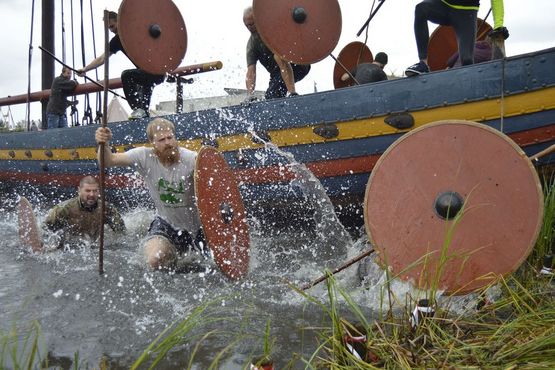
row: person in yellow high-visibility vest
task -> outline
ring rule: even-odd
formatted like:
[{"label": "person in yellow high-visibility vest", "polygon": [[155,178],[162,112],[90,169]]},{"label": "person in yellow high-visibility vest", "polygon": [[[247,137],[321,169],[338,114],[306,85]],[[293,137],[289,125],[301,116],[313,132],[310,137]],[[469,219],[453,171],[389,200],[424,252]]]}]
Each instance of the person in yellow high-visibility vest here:
[{"label": "person in yellow high-visibility vest", "polygon": [[[427,62],[428,52],[429,32],[427,22],[448,26],[452,26],[457,37],[458,47],[462,65],[474,64],[474,49],[476,38],[476,26],[477,14],[479,7],[479,0],[425,0],[416,5],[415,10],[414,29],[419,58],[419,62],[409,67],[405,70],[405,74],[409,77],[429,72],[429,68]],[[504,40],[508,37],[508,30],[503,26],[504,18],[504,9],[503,0],[490,0],[494,20],[493,35],[501,35]]]}]

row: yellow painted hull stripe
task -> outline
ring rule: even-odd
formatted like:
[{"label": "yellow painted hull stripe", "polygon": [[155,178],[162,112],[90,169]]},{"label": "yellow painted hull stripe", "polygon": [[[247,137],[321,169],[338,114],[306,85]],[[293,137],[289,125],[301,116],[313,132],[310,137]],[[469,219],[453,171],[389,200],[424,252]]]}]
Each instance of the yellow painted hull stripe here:
[{"label": "yellow painted hull stripe", "polygon": [[[339,135],[332,139],[324,139],[313,132],[315,126],[281,129],[268,131],[273,143],[280,147],[349,140],[401,133],[409,130],[398,130],[384,122],[386,115],[381,116],[335,123],[339,131]],[[434,121],[453,119],[462,119],[472,121],[484,121],[497,119],[501,117],[501,99],[497,98],[448,106],[410,112],[416,122],[413,129]],[[538,112],[555,108],[555,87],[506,97],[503,102],[504,117],[510,117]],[[48,157],[43,149],[21,150],[0,150],[0,160],[91,160],[97,158],[94,146],[84,148],[52,149],[52,157]],[[216,138],[218,149],[223,152],[244,149],[259,148],[263,145],[254,143],[250,134],[240,134]],[[179,141],[181,145],[195,151],[199,151],[203,143],[201,139]],[[116,147],[119,152],[123,152],[127,144]],[[10,157],[10,152],[15,155]]]}]

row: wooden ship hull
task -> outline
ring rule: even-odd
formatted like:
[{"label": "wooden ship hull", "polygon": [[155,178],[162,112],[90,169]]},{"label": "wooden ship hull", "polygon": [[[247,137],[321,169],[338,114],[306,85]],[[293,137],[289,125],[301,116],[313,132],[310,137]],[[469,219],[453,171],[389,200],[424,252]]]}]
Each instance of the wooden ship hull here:
[{"label": "wooden ship hull", "polygon": [[[530,156],[548,147],[555,142],[555,48],[494,61],[430,73],[412,78],[404,78],[281,99],[166,116],[176,124],[177,137],[181,145],[197,151],[204,145],[212,145],[222,152],[237,178],[248,210],[253,213],[297,204],[303,198],[290,160],[304,164],[319,180],[340,213],[362,220],[361,208],[368,177],[381,154],[404,133],[433,121],[454,119],[480,122],[506,134]],[[35,132],[5,133],[0,135],[0,178],[4,193],[14,189],[28,189],[30,185],[46,198],[58,198],[62,193],[74,192],[80,178],[87,174],[99,174],[94,137],[95,125]],[[110,200],[128,205],[140,204],[147,199],[132,169],[108,169],[106,187]],[[109,124],[114,135],[113,150],[122,151],[146,143],[145,129],[149,119]],[[540,169],[555,162],[555,155],[547,155],[534,163]],[[277,150],[264,142],[270,142]]]}]

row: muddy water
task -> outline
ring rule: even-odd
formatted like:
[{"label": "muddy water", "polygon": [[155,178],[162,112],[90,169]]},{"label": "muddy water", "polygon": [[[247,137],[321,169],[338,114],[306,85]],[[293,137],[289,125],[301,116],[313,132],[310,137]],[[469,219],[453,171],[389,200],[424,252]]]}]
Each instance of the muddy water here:
[{"label": "muddy water", "polygon": [[[119,238],[107,229],[103,276],[98,273],[98,250],[95,245],[84,245],[65,251],[37,254],[22,250],[19,244],[14,202],[2,204],[0,258],[3,262],[0,266],[0,328],[4,333],[15,326],[23,337],[31,322],[39,322],[42,334],[41,350],[43,357],[49,356],[49,364],[69,368],[77,351],[82,363],[94,368],[103,357],[113,368],[128,368],[150,343],[167,327],[190,316],[193,311],[209,302],[210,317],[218,317],[217,321],[200,325],[157,368],[185,368],[199,339],[198,335],[213,330],[214,334],[202,341],[194,356],[192,368],[205,369],[212,363],[219,353],[223,353],[217,369],[242,369],[251,357],[262,352],[266,322],[270,319],[276,365],[284,365],[297,354],[309,356],[318,344],[315,332],[310,328],[321,325],[327,320],[322,310],[291,289],[287,282],[300,285],[319,276],[326,267],[336,266],[364,248],[364,240],[354,243],[339,225],[335,224],[334,217],[318,214],[314,221],[288,230],[268,230],[260,220],[250,219],[251,237],[251,264],[247,278],[237,282],[228,281],[218,270],[209,269],[201,273],[174,274],[151,271],[143,263],[140,245],[153,214],[153,210],[137,209],[123,214],[129,233]],[[343,284],[355,286],[359,284],[355,268],[342,274]],[[326,295],[323,285],[312,289],[311,293],[325,301]],[[35,206],[39,222],[44,219],[47,211]],[[371,315],[373,303],[364,298],[363,304]]]},{"label": "muddy water", "polygon": [[[302,189],[305,201],[313,210],[311,218],[288,219],[289,229],[275,228],[273,224],[252,216],[248,219],[251,236],[251,262],[247,278],[234,282],[227,279],[216,269],[208,268],[202,273],[166,273],[149,270],[143,261],[140,246],[154,214],[152,210],[137,208],[123,213],[128,230],[126,236],[118,237],[107,229],[105,241],[104,274],[98,274],[98,250],[95,244],[85,244],[71,250],[40,254],[32,254],[21,249],[18,238],[15,208],[17,193],[2,199],[0,224],[4,234],[0,242],[0,308],[0,328],[4,333],[15,326],[23,337],[31,322],[38,322],[42,331],[41,354],[49,359],[49,364],[65,368],[72,366],[74,356],[78,351],[81,365],[97,368],[102,358],[113,368],[128,368],[160,333],[173,324],[192,317],[195,325],[156,368],[187,368],[190,362],[193,369],[206,369],[218,358],[218,369],[241,369],[248,365],[250,358],[262,353],[265,328],[269,319],[271,328],[272,352],[278,368],[282,368],[294,358],[310,356],[318,345],[317,332],[312,328],[327,325],[327,318],[321,307],[309,301],[291,288],[290,284],[299,286],[320,276],[326,268],[332,269],[368,248],[365,236],[354,241],[339,222],[322,186],[314,176],[285,153],[280,152],[297,178],[290,185]],[[368,317],[372,316],[381,298],[381,270],[376,267],[372,273],[376,281],[362,288],[355,266],[336,275],[341,286],[355,293],[356,300]],[[44,199],[31,199],[39,222],[46,216],[47,208]],[[310,294],[325,304],[327,300],[325,285],[321,284],[310,290]],[[296,361],[292,368],[304,368],[303,361]],[[194,314],[202,307],[207,307],[200,316]],[[269,150],[279,152],[278,148],[268,145]],[[33,193],[26,190],[27,198]]]}]

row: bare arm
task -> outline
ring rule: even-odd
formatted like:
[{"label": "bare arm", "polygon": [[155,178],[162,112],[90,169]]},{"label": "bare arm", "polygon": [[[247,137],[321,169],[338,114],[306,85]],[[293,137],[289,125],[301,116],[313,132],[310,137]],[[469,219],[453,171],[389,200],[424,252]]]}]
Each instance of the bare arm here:
[{"label": "bare arm", "polygon": [[[96,130],[95,137],[97,144],[101,144],[104,143],[104,158],[106,167],[121,167],[130,166],[133,164],[132,161],[126,153],[111,153],[109,142],[112,138],[112,134],[110,128],[103,128],[101,127]],[[97,156],[97,160],[100,162],[101,153],[99,149]]]},{"label": "bare arm", "polygon": [[292,67],[290,63],[280,58],[278,55],[274,54],[274,58],[276,62],[280,68],[281,75],[284,82],[289,93],[295,93],[296,91],[295,87],[294,76]]},{"label": "bare arm", "polygon": [[77,74],[80,76],[84,75],[85,73],[89,71],[97,68],[105,63],[105,55],[103,52],[103,54],[99,56],[89,63],[88,65],[81,69],[77,70]]},{"label": "bare arm", "polygon": [[254,91],[256,84],[256,64],[252,64],[247,67],[246,81],[246,85],[247,93],[251,95]]}]

